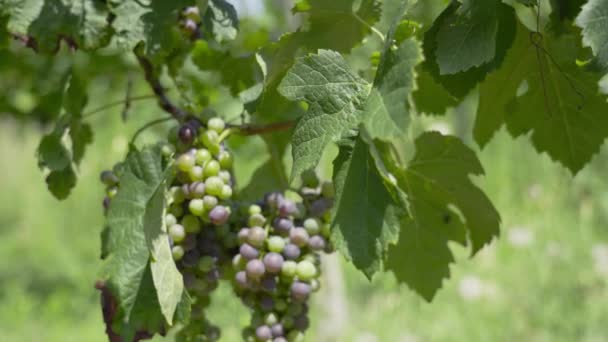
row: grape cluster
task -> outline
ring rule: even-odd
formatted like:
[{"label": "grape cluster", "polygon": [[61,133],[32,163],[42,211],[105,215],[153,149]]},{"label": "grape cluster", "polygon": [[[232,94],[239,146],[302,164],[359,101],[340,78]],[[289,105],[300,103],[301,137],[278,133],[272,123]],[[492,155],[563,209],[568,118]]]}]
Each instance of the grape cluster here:
[{"label": "grape cluster", "polygon": [[325,183],[320,187],[316,178],[309,174],[300,192],[301,202],[297,202],[278,192],[268,194],[261,203],[249,207],[246,225],[238,231],[239,253],[233,259],[233,266],[236,271],[233,282],[235,290],[242,300],[253,312],[251,325],[244,330],[243,336],[246,341],[300,341],[309,325],[307,302],[311,294],[320,288],[320,253],[332,251],[328,241],[329,233],[328,210],[331,206],[332,198],[323,195],[331,195],[331,183]]},{"label": "grape cluster", "polygon": [[[319,289],[321,253],[333,251],[329,241],[329,213],[333,200],[333,188],[330,182],[321,183],[312,170],[303,174],[303,187],[297,191],[269,193],[256,204],[246,204],[233,199],[232,155],[221,143],[230,131],[226,129],[224,121],[218,118],[210,118],[204,126],[199,120],[190,120],[171,130],[168,141],[161,149],[165,163],[173,165],[174,176],[168,186],[165,224],[173,257],[183,277],[185,287],[193,299],[191,322],[178,333],[179,341],[217,341],[221,330],[206,319],[205,311],[210,303],[210,296],[222,279],[231,280],[235,292],[252,312],[251,324],[242,331],[245,341],[299,341],[308,327],[308,300],[311,294]],[[104,202],[105,209],[118,190],[119,165],[116,172],[104,171],[100,177],[108,189]]]},{"label": "grape cluster", "polygon": [[190,38],[194,38],[200,35],[201,19],[199,8],[195,6],[191,6],[183,9],[180,14],[179,21],[179,26],[182,31],[186,36]]}]

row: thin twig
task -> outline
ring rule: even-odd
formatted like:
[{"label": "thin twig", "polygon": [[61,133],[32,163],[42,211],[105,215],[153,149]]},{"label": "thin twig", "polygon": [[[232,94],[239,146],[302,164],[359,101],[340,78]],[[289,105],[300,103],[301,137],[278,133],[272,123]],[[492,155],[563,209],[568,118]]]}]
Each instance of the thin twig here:
[{"label": "thin twig", "polygon": [[255,125],[251,125],[231,126],[229,127],[238,129],[237,134],[245,136],[260,135],[278,131],[282,131],[291,129],[295,125],[295,121],[282,121],[284,122],[279,122],[266,125],[261,125],[259,126]]},{"label": "thin twig", "polygon": [[130,145],[133,145],[138,137],[142,133],[147,129],[154,126],[168,121],[173,119],[173,117],[164,117],[159,119],[153,120],[145,124],[136,131],[133,136],[130,142]]},{"label": "thin twig", "polygon": [[380,40],[384,43],[386,39],[383,33],[381,32],[373,26],[368,23],[360,17],[355,13],[353,13],[352,16],[358,21],[369,29],[376,35],[380,38]]},{"label": "thin twig", "polygon": [[[124,100],[120,100],[112,102],[92,110],[88,112],[83,114],[83,118],[87,118],[92,116],[100,112],[104,111],[113,107],[119,106],[125,104],[127,99],[122,99]],[[146,100],[156,98],[156,95],[152,94],[146,94],[148,95],[144,95],[136,96],[128,98],[128,100],[130,103],[138,101]]]}]

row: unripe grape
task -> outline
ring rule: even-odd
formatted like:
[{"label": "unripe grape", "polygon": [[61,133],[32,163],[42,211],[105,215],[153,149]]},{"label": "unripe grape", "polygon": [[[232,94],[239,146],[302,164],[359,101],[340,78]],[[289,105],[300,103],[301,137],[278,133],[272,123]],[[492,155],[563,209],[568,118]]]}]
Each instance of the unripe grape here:
[{"label": "unripe grape", "polygon": [[176,173],[176,177],[175,177],[178,183],[183,184],[185,184],[190,183],[191,179],[189,173],[190,172],[185,172],[177,170],[179,171]]},{"label": "unripe grape", "polygon": [[260,308],[265,312],[272,311],[274,307],[274,300],[273,298],[269,296],[263,295],[260,299]]},{"label": "unripe grape", "polygon": [[198,25],[194,20],[190,19],[186,19],[183,23],[183,27],[185,31],[191,34],[193,34],[196,30],[198,27]]},{"label": "unripe grape", "polygon": [[189,154],[186,153],[179,156],[176,161],[177,167],[180,171],[187,172],[189,172],[195,164],[195,161],[193,156]]},{"label": "unripe grape", "polygon": [[231,181],[231,176],[230,172],[225,170],[221,170],[218,176],[222,179],[225,184],[229,184]]},{"label": "unripe grape", "polygon": [[309,247],[314,251],[322,251],[326,249],[326,242],[324,238],[322,236],[318,235],[313,235],[309,240]]},{"label": "unripe grape", "polygon": [[213,155],[213,150],[219,148],[219,136],[217,132],[212,130],[208,130],[206,131],[202,131],[199,137],[204,146],[208,148]]},{"label": "unripe grape", "polygon": [[266,194],[264,200],[270,209],[274,210],[278,209],[280,204],[283,200],[283,196],[281,193],[277,192],[274,192]]},{"label": "unripe grape", "polygon": [[300,256],[301,252],[300,248],[293,244],[289,243],[284,246],[283,251],[284,252],[282,252],[286,259],[293,260],[297,259]]},{"label": "unripe grape", "polygon": [[115,173],[109,170],[103,170],[100,175],[100,179],[102,183],[108,186],[113,186],[117,184],[118,184],[119,180]]},{"label": "unripe grape", "polygon": [[195,267],[197,264],[200,258],[200,253],[196,250],[186,251],[182,260],[182,264],[186,267]]},{"label": "unripe grape", "polygon": [[275,338],[271,341],[274,342],[288,342],[288,341],[285,337],[281,336]]},{"label": "unripe grape", "polygon": [[272,236],[267,240],[267,244],[268,248],[271,252],[280,253],[282,252],[285,246],[285,242],[284,239],[278,236]]},{"label": "unripe grape", "polygon": [[190,170],[188,174],[190,178],[190,180],[194,182],[201,181],[204,179],[204,170],[202,167],[195,165]]},{"label": "unripe grape", "polygon": [[256,328],[256,333],[255,331],[256,338],[260,341],[266,341],[271,339],[272,337],[272,333],[271,328],[265,325],[263,325]]},{"label": "unripe grape", "polygon": [[161,155],[165,158],[170,158],[175,153],[175,149],[172,145],[168,144],[163,144],[161,148]]},{"label": "unripe grape", "polygon": [[326,198],[322,198],[315,200],[310,206],[309,211],[310,215],[317,217],[322,217],[327,213],[329,213],[329,209],[332,207],[333,203],[334,202],[330,199]]},{"label": "unripe grape", "polygon": [[176,217],[180,217],[183,216],[184,212],[184,210],[182,206],[180,205],[171,205],[169,208],[169,213],[170,213]]},{"label": "unripe grape", "polygon": [[221,225],[225,224],[228,220],[230,215],[229,211],[223,206],[215,206],[209,213],[209,220],[216,225]]},{"label": "unripe grape", "polygon": [[174,260],[177,261],[181,260],[185,253],[185,252],[182,246],[176,245],[172,247],[172,255]]},{"label": "unripe grape", "polygon": [[188,6],[190,7],[186,7],[182,12],[182,15],[186,18],[187,18],[191,19],[195,21],[199,21],[201,20],[200,13],[198,7],[194,6]]},{"label": "unripe grape", "polygon": [[202,216],[205,211],[204,208],[204,201],[201,199],[192,199],[188,204],[189,211],[194,215],[198,216]]},{"label": "unripe grape", "polygon": [[284,330],[283,325],[279,323],[276,323],[271,325],[271,330],[273,337],[277,338],[278,337],[282,337],[284,334]]},{"label": "unripe grape", "polygon": [[105,196],[102,203],[104,209],[107,210],[109,209],[110,203],[111,201],[109,197]]},{"label": "unripe grape", "polygon": [[185,238],[186,234],[185,230],[183,226],[179,224],[175,224],[171,226],[170,226],[168,231],[169,235],[175,243],[177,243],[181,242]]},{"label": "unripe grape", "polygon": [[264,277],[261,281],[261,285],[262,289],[268,292],[274,292],[272,291],[276,290],[277,284],[275,278],[272,276],[266,276],[268,277]]},{"label": "unripe grape", "polygon": [[117,194],[118,192],[118,188],[115,186],[108,189],[107,188],[106,194],[110,199],[114,198]]},{"label": "unripe grape", "polygon": [[295,276],[297,268],[297,263],[289,260],[284,262],[282,266],[281,273],[282,275],[287,277],[291,277]]},{"label": "unripe grape", "polygon": [[205,181],[206,192],[211,195],[216,196],[217,196],[221,195],[224,183],[223,182],[220,178],[216,176],[208,177]]},{"label": "unripe grape", "polygon": [[218,161],[214,160],[210,160],[205,164],[204,171],[204,176],[207,177],[216,176],[219,174],[220,170],[220,165]]},{"label": "unripe grape", "polygon": [[299,279],[307,281],[313,279],[317,274],[317,270],[314,264],[308,261],[301,261],[297,264],[296,273],[296,274]]},{"label": "unripe grape", "polygon": [[249,229],[248,236],[248,240],[247,238],[248,243],[255,247],[259,248],[264,246],[264,244],[266,237],[266,233],[264,229],[260,227],[253,227]]},{"label": "unripe grape", "polygon": [[313,292],[317,292],[320,288],[320,282],[316,279],[312,279],[310,282],[311,287],[312,291]]},{"label": "unripe grape", "polygon": [[175,216],[171,214],[167,214],[165,217],[165,223],[167,227],[173,225],[177,223],[177,220]]},{"label": "unripe grape", "polygon": [[199,221],[194,215],[185,215],[182,219],[181,224],[184,228],[187,233],[196,233],[200,232],[201,228]]},{"label": "unripe grape", "polygon": [[267,272],[272,273],[278,273],[281,271],[284,260],[283,256],[277,253],[271,252],[264,256],[263,261]]},{"label": "unripe grape", "polygon": [[259,251],[254,247],[246,243],[242,245],[241,245],[239,250],[240,254],[243,258],[247,260],[251,260],[256,259],[259,255]]},{"label": "unripe grape", "polygon": [[303,186],[311,188],[315,188],[319,186],[319,180],[317,176],[315,171],[311,169],[310,169],[303,172],[301,177],[303,182]]},{"label": "unripe grape", "polygon": [[285,329],[291,329],[293,326],[293,317],[289,316],[283,316],[281,320],[281,324],[283,325]]},{"label": "unripe grape", "polygon": [[188,186],[188,188],[189,194],[191,198],[201,198],[204,196],[205,192],[205,186],[203,182],[197,182],[199,181],[192,183]]},{"label": "unripe grape", "polygon": [[248,212],[250,216],[258,214],[261,214],[262,210],[260,206],[256,204],[249,205]]},{"label": "unripe grape", "polygon": [[219,134],[220,133],[225,129],[225,121],[218,117],[215,117],[208,120],[207,125],[208,129],[214,131]]},{"label": "unripe grape", "polygon": [[321,188],[321,192],[322,196],[326,198],[333,199],[335,195],[335,190],[332,182],[325,181],[327,182],[323,182]]},{"label": "unripe grape", "polygon": [[240,288],[243,289],[249,288],[249,284],[247,276],[245,271],[240,271],[235,274],[235,281]]},{"label": "unripe grape", "polygon": [[232,168],[233,161],[232,156],[228,151],[222,151],[218,154],[218,158],[219,164],[223,170],[228,170]]},{"label": "unripe grape", "polygon": [[[180,127],[178,132],[178,136],[181,142],[186,145],[191,145],[195,138],[195,129],[189,125],[185,124]],[[196,25],[195,28],[196,30]]]},{"label": "unripe grape", "polygon": [[249,226],[254,226],[263,227],[266,222],[266,219],[262,214],[258,213],[257,213],[250,216],[248,222]]},{"label": "unripe grape", "polygon": [[185,251],[188,251],[196,248],[197,242],[196,236],[193,234],[187,234],[185,238],[181,243],[181,244]]},{"label": "unripe grape", "polygon": [[302,302],[306,300],[311,292],[311,287],[307,284],[302,282],[296,281],[291,286],[290,292],[291,294],[292,299],[293,299],[298,302]]},{"label": "unripe grape", "polygon": [[321,226],[321,230],[320,232],[323,237],[327,238],[330,236],[331,232],[331,227],[329,223],[325,223]]},{"label": "unripe grape", "polygon": [[247,263],[246,268],[246,272],[248,277],[254,279],[258,279],[262,276],[263,276],[266,270],[263,262],[257,259],[252,259]]},{"label": "unripe grape", "polygon": [[249,228],[242,228],[238,233],[238,238],[240,244],[244,243],[248,240]]},{"label": "unripe grape", "polygon": [[275,231],[280,234],[284,236],[288,235],[290,230],[293,228],[293,223],[290,219],[286,218],[277,217],[273,222],[273,226]]},{"label": "unripe grape", "polygon": [[308,233],[310,235],[314,235],[319,233],[320,231],[320,223],[317,219],[313,218],[308,218],[303,222],[303,226]]},{"label": "unripe grape", "polygon": [[287,303],[284,299],[278,298],[280,299],[275,300],[275,309],[279,312],[284,312],[287,308]]},{"label": "unripe grape", "polygon": [[221,195],[220,193],[219,198],[223,200],[227,200],[231,198],[233,193],[232,188],[228,185],[224,184],[222,188]]},{"label": "unripe grape", "polygon": [[213,158],[212,157],[210,153],[207,149],[203,148],[196,150],[195,155],[195,161],[197,165],[203,166],[209,161]]},{"label": "unripe grape", "polygon": [[298,213],[298,209],[296,205],[293,201],[287,199],[283,199],[279,204],[279,215],[283,217],[287,217],[295,215]]},{"label": "unripe grape", "polygon": [[309,236],[307,232],[304,228],[298,227],[291,229],[290,234],[291,235],[289,235],[291,243],[292,243],[300,247],[306,246],[308,243]]}]

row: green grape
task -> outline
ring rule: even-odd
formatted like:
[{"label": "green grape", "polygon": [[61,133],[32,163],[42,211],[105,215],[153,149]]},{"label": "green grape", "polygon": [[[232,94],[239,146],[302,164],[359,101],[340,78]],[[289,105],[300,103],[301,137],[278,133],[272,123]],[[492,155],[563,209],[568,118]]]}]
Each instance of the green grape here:
[{"label": "green grape", "polygon": [[280,312],[284,312],[287,308],[288,306],[286,301],[282,299],[279,299],[275,301],[275,309]]},{"label": "green grape", "polygon": [[215,196],[219,196],[221,195],[224,184],[224,182],[219,177],[215,176],[211,176],[205,180],[206,192],[211,195]]},{"label": "green grape", "polygon": [[212,130],[208,130],[206,131],[202,131],[199,137],[204,146],[208,148],[212,154],[216,154],[212,152],[216,147],[219,148],[219,136],[217,132]]},{"label": "green grape", "polygon": [[172,156],[175,152],[175,148],[172,145],[168,144],[163,144],[163,146],[161,148],[161,153],[163,157],[168,158]]},{"label": "green grape", "polygon": [[170,226],[168,231],[169,235],[174,242],[177,243],[183,241],[186,236],[186,234],[185,230],[183,226],[179,224],[175,224],[171,226]]},{"label": "green grape", "polygon": [[265,324],[270,325],[268,326],[278,323],[278,318],[276,314],[271,312],[265,315],[264,320]]},{"label": "green grape", "polygon": [[171,215],[170,213],[165,216],[165,222],[166,226],[170,226],[177,223],[177,221],[176,217],[172,214]]},{"label": "green grape", "polygon": [[218,200],[216,197],[208,195],[205,195],[203,198],[203,205],[205,210],[208,211],[209,211],[214,208],[218,204]]},{"label": "green grape", "polygon": [[318,220],[314,218],[309,218],[304,221],[303,226],[308,233],[310,235],[314,235],[319,233],[320,231],[320,224]]},{"label": "green grape", "polygon": [[249,218],[248,223],[250,227],[258,226],[259,227],[263,227],[266,222],[266,221],[265,217],[261,214],[259,213],[258,213],[251,215]]},{"label": "green grape", "polygon": [[252,215],[261,214],[262,210],[260,206],[256,204],[253,204],[249,206],[248,212],[250,216]]},{"label": "green grape", "polygon": [[184,210],[182,206],[180,205],[171,205],[169,208],[169,213],[170,213],[176,217],[182,217],[184,214]]},{"label": "green grape", "polygon": [[207,149],[203,148],[199,149],[195,152],[195,160],[197,165],[203,166],[209,161],[213,158],[212,157],[210,153]]},{"label": "green grape", "polygon": [[207,162],[204,168],[204,176],[207,177],[216,176],[219,174],[220,168],[220,163],[215,160],[209,160],[211,161]]},{"label": "green grape", "polygon": [[225,200],[229,199],[231,198],[233,193],[232,188],[228,185],[224,184],[226,185],[223,185],[221,193],[219,196],[220,199]]},{"label": "green grape", "polygon": [[220,133],[225,129],[225,123],[222,119],[218,117],[215,117],[208,120],[207,125],[208,129],[214,131],[219,134]]},{"label": "green grape", "polygon": [[202,181],[204,178],[204,171],[203,167],[199,166],[193,166],[189,172],[189,176],[191,181],[193,182]]},{"label": "green grape", "polygon": [[287,277],[292,277],[296,275],[297,267],[298,264],[296,262],[289,260],[288,260],[283,263],[281,271],[281,274]]},{"label": "green grape", "polygon": [[283,251],[285,244],[285,242],[283,238],[278,236],[271,236],[267,241],[267,243],[269,251],[277,253],[281,253]]},{"label": "green grape", "polygon": [[248,261],[239,254],[236,254],[233,258],[232,260],[232,264],[235,269],[238,270],[243,270],[245,267],[247,262]]},{"label": "green grape", "polygon": [[193,215],[197,216],[201,216],[203,215],[205,211],[204,204],[204,200],[202,199],[193,199],[189,202],[188,206],[189,210]]},{"label": "green grape", "polygon": [[225,170],[221,170],[219,173],[219,177],[223,180],[225,184],[229,184],[231,180],[231,176],[230,172]]},{"label": "green grape", "polygon": [[195,160],[193,156],[187,153],[180,155],[177,159],[176,163],[179,170],[185,172],[189,172],[195,164]]},{"label": "green grape", "polygon": [[323,197],[331,199],[332,198],[334,198],[335,194],[335,190],[332,182],[331,182],[326,181],[322,183],[321,189],[321,193]]},{"label": "green grape", "polygon": [[219,163],[222,169],[227,170],[231,168],[233,163],[232,156],[228,151],[221,151],[218,156]]},{"label": "green grape", "polygon": [[182,246],[176,245],[172,247],[172,253],[173,259],[177,261],[181,260],[185,253],[185,252]]},{"label": "green grape", "polygon": [[311,261],[303,260],[305,261],[301,261],[297,264],[296,273],[299,279],[306,281],[313,279],[317,274],[317,270],[313,263],[309,262]]},{"label": "green grape", "polygon": [[193,215],[185,215],[182,219],[181,223],[187,233],[196,233],[200,232],[201,228],[200,222],[199,221],[197,217]]},{"label": "green grape", "polygon": [[213,257],[209,256],[205,256],[200,259],[200,260],[198,264],[198,268],[201,272],[206,273],[210,271],[214,268],[215,264],[215,260]]},{"label": "green grape", "polygon": [[323,237],[328,238],[330,235],[331,231],[331,227],[329,223],[323,223],[321,227],[320,233]]},{"label": "green grape", "polygon": [[117,195],[118,191],[118,188],[116,187],[112,187],[108,189],[107,188],[106,194],[109,199],[113,198]]}]

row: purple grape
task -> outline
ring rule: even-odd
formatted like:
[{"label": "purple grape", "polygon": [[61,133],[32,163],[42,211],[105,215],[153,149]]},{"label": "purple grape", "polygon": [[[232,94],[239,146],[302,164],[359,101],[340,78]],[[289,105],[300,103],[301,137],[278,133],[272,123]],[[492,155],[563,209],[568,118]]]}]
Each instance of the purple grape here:
[{"label": "purple grape", "polygon": [[285,337],[281,336],[279,337],[277,337],[272,340],[272,342],[288,342],[288,341]]},{"label": "purple grape", "polygon": [[310,248],[315,251],[320,251],[325,250],[326,246],[326,242],[324,238],[318,235],[311,236],[308,242]]},{"label": "purple grape", "polygon": [[256,338],[260,341],[266,341],[272,338],[272,332],[270,328],[266,325],[262,325],[262,326],[257,327],[255,332]]},{"label": "purple grape", "polygon": [[261,285],[262,289],[268,292],[273,292],[277,287],[277,282],[275,278],[273,277],[267,277],[269,276],[265,277],[261,280]]},{"label": "purple grape", "polygon": [[291,219],[278,217],[274,220],[273,225],[275,231],[281,235],[285,236],[289,234],[289,232],[293,227],[293,223]]},{"label": "purple grape", "polygon": [[292,201],[287,199],[283,199],[279,204],[279,215],[283,217],[287,217],[290,216],[295,215],[298,213],[298,209],[296,204]]},{"label": "purple grape", "polygon": [[283,256],[277,253],[272,252],[267,254],[266,254],[263,259],[264,264],[266,269],[269,273],[279,273],[281,270],[284,260]]},{"label": "purple grape", "polygon": [[195,133],[198,133],[198,131],[202,126],[201,122],[197,119],[189,119],[186,124],[190,126],[190,127],[194,129]]},{"label": "purple grape", "polygon": [[297,330],[301,331],[305,331],[309,326],[309,321],[308,317],[304,314],[302,315],[300,315],[294,318],[294,328]]},{"label": "purple grape", "polygon": [[213,224],[218,225],[222,225],[226,223],[228,221],[230,214],[226,208],[222,206],[216,206],[211,210],[209,214],[209,218]]},{"label": "purple grape", "polygon": [[263,262],[257,259],[253,259],[248,262],[246,266],[246,271],[248,278],[254,279],[258,279],[265,274],[265,267]]},{"label": "purple grape", "polygon": [[183,258],[182,257],[182,262],[185,267],[193,267],[197,265],[200,258],[200,253],[196,250],[191,250],[187,252],[186,252]]},{"label": "purple grape", "polygon": [[300,302],[305,301],[308,297],[311,291],[311,286],[305,283],[296,281],[292,284],[291,289],[291,296],[295,301]]},{"label": "purple grape", "polygon": [[247,276],[245,271],[240,271],[235,274],[235,280],[237,284],[241,289],[245,289],[249,288],[249,284]]},{"label": "purple grape", "polygon": [[266,204],[270,209],[274,210],[278,209],[280,204],[283,200],[283,196],[281,193],[277,192],[273,192],[265,195],[264,201]]},{"label": "purple grape", "polygon": [[272,297],[263,295],[260,300],[260,307],[262,310],[267,312],[272,310],[274,306],[274,300]]},{"label": "purple grape", "polygon": [[185,198],[187,199],[191,199],[193,198],[191,193],[190,190],[190,184],[186,184],[188,183],[181,185],[181,190],[184,195]]},{"label": "purple grape", "polygon": [[266,237],[266,232],[263,228],[259,227],[253,227],[249,229],[248,235],[247,242],[253,246],[258,247],[263,247]]},{"label": "purple grape", "polygon": [[306,246],[308,244],[309,236],[308,232],[303,228],[301,227],[296,227],[290,231],[290,235],[289,235],[291,243],[292,243],[300,247]]},{"label": "purple grape", "polygon": [[301,252],[299,247],[291,243],[286,245],[285,246],[283,250],[283,255],[284,255],[286,259],[293,260],[297,259],[300,256]]},{"label": "purple grape", "polygon": [[197,239],[195,235],[191,234],[187,234],[185,239],[181,242],[182,247],[187,251],[194,249],[197,245]]},{"label": "purple grape", "polygon": [[110,170],[105,170],[101,172],[100,177],[101,182],[109,186],[113,186],[119,183],[119,179],[118,178],[114,172]]},{"label": "purple grape", "polygon": [[[190,125],[186,124],[185,124],[180,127],[180,128],[178,132],[178,136],[181,142],[186,145],[190,145],[194,140],[196,133],[194,129]],[[185,25],[188,30],[190,30],[187,26],[190,22],[186,21]],[[196,29],[196,25],[193,21],[191,22],[195,24],[194,29]]]},{"label": "purple grape", "polygon": [[259,252],[256,248],[246,243],[240,246],[239,252],[244,259],[249,260],[255,259],[259,256]]},{"label": "purple grape", "polygon": [[238,233],[238,240],[241,244],[246,242],[248,238],[249,230],[249,228],[242,228]]},{"label": "purple grape", "polygon": [[205,186],[203,182],[192,182],[188,187],[188,192],[191,198],[202,198],[205,194]]},{"label": "purple grape", "polygon": [[273,337],[277,338],[278,337],[282,337],[284,334],[284,330],[283,325],[279,323],[276,323],[271,326],[271,329]]},{"label": "purple grape", "polygon": [[315,217],[320,217],[324,215],[332,206],[333,204],[333,200],[331,199],[325,198],[321,198],[316,200],[311,204],[311,205],[309,209],[309,214]]},{"label": "purple grape", "polygon": [[194,20],[190,19],[186,19],[183,24],[184,27],[186,31],[190,33],[194,33],[197,30],[198,26],[196,22]]},{"label": "purple grape", "polygon": [[106,210],[108,210],[110,205],[110,198],[106,196],[105,198],[104,196],[103,203],[103,208]]}]

